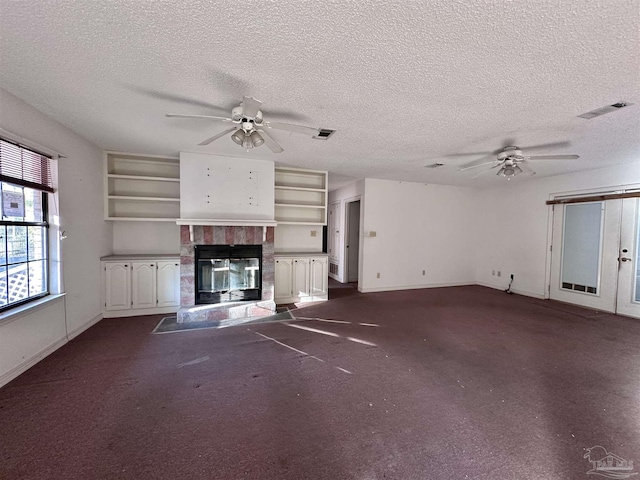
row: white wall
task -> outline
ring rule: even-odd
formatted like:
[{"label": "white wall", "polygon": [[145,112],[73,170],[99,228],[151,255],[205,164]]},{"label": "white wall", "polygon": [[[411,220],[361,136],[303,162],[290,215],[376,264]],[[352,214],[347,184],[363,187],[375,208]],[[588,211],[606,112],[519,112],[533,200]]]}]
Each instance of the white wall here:
[{"label": "white wall", "polygon": [[[285,224],[279,225],[275,228],[274,244],[275,252],[322,252],[322,246],[323,225],[292,225]],[[312,232],[316,232],[316,236],[312,236]]]},{"label": "white wall", "polygon": [[[508,182],[501,187],[482,191],[477,195],[478,219],[475,226],[475,277],[478,284],[506,290],[510,274],[515,274],[512,288],[514,292],[535,297],[544,298],[548,283],[550,222],[551,216],[551,207],[545,204],[552,194],[591,190],[640,183],[640,163],[556,176]],[[503,272],[501,277],[492,276],[494,270]]]},{"label": "white wall", "polygon": [[[58,193],[59,203],[50,206],[51,214],[59,213],[62,230],[66,232],[67,238],[61,242],[62,274],[65,293],[64,308],[60,307],[60,302],[54,302],[20,318],[0,323],[0,337],[2,344],[12,343],[12,358],[6,357],[4,352],[0,349],[0,381],[6,381],[21,372],[23,366],[65,342],[67,336],[72,337],[102,318],[100,257],[111,253],[112,229],[110,222],[103,221],[103,158],[101,150],[70,130],[4,90],[0,89],[0,128],[64,154],[68,157],[58,162]],[[21,365],[15,365],[15,357],[22,360]],[[43,332],[41,338],[32,339],[39,332]]]},{"label": "white wall", "polygon": [[[361,253],[362,257],[359,287],[362,292],[468,284],[474,283],[474,236],[470,230],[475,214],[476,190],[460,187],[371,179],[365,179],[362,220],[363,230]],[[377,232],[375,237],[370,236],[372,231]]]},{"label": "white wall", "polygon": [[275,175],[274,162],[270,161],[181,152],[180,157],[180,214],[183,219],[274,220],[274,193]]},{"label": "white wall", "polygon": [[179,226],[174,222],[143,222],[117,221],[113,223],[113,254],[137,254],[141,253],[162,254],[174,254],[179,255],[180,249],[180,241]]}]

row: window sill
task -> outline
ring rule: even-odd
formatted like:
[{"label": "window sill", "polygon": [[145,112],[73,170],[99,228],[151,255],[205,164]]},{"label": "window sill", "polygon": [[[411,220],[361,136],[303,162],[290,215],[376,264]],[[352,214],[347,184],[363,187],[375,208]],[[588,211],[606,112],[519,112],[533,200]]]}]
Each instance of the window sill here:
[{"label": "window sill", "polygon": [[51,304],[64,300],[65,294],[52,294],[45,297],[11,309],[0,314],[0,326],[7,324],[13,321],[30,314]]}]

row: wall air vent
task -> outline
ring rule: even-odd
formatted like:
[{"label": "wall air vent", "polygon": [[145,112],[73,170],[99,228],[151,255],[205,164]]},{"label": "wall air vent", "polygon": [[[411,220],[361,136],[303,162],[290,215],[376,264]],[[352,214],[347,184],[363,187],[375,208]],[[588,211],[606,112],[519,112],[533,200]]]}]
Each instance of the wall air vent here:
[{"label": "wall air vent", "polygon": [[621,108],[633,105],[633,104],[625,102],[619,102],[614,104],[603,107],[577,116],[579,118],[590,119],[612,112],[617,110]]},{"label": "wall air vent", "polygon": [[327,129],[322,129],[322,127],[319,131],[318,135],[312,137],[312,138],[326,140],[335,133],[335,130]]},{"label": "wall air vent", "polygon": [[436,168],[444,166],[444,164],[442,163],[432,163],[434,164],[426,165],[425,164],[425,168]]}]

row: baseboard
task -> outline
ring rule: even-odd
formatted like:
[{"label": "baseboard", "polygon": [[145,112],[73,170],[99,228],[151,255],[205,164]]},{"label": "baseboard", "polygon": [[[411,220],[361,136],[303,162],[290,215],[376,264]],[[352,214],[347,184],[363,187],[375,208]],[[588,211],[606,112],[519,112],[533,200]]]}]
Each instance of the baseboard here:
[{"label": "baseboard", "polygon": [[359,288],[360,293],[366,293],[381,292],[390,291],[407,290],[418,289],[435,288],[448,287],[465,286],[474,285],[473,282],[455,282],[451,283],[435,283],[431,284],[411,285],[384,287],[363,288]]},{"label": "baseboard", "polygon": [[121,310],[107,311],[103,312],[103,318],[116,318],[138,316],[160,314],[175,314],[179,310],[180,306],[172,306],[170,307],[155,308],[143,309],[133,309]]},{"label": "baseboard", "polygon": [[[544,294],[539,294],[523,290],[515,289],[511,288],[510,291],[515,294],[521,295],[538,299],[545,299]],[[505,291],[506,289],[505,287],[501,287],[481,282],[476,282],[477,285],[497,290]]]},{"label": "baseboard", "polygon": [[68,339],[71,340],[79,335],[98,322],[104,318],[102,313],[96,316],[88,322],[68,333],[67,334]]},{"label": "baseboard", "polygon": [[68,342],[67,338],[63,337],[57,341],[42,350],[28,360],[17,366],[0,376],[0,387],[2,387],[23,373],[49,355]]}]

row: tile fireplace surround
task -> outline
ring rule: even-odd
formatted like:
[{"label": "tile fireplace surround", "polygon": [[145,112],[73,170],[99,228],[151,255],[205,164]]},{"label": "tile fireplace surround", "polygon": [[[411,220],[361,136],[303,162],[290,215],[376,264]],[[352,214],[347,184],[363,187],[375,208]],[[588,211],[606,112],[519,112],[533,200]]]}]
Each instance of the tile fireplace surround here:
[{"label": "tile fireplace surround", "polygon": [[[274,245],[274,227],[267,227],[266,240],[263,241],[263,226],[193,226],[193,241],[190,240],[189,225],[180,225],[180,289],[181,307],[177,314],[177,322],[216,321],[223,321],[229,319],[236,319],[260,317],[271,315],[275,312],[276,308],[274,300],[275,276]],[[209,305],[195,305],[195,245],[258,245],[262,245],[262,299],[258,301],[251,301],[215,304]]]}]

